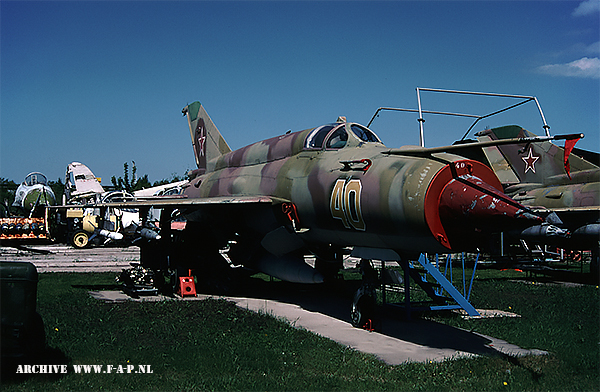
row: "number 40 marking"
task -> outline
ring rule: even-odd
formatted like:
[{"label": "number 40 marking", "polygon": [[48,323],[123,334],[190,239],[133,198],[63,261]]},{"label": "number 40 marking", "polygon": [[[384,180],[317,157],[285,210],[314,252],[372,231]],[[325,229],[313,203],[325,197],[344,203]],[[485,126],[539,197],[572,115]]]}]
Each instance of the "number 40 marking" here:
[{"label": "number 40 marking", "polygon": [[363,231],[367,228],[362,216],[361,207],[361,197],[362,185],[359,179],[354,179],[348,180],[342,179],[338,179],[335,184],[331,194],[330,205],[331,214],[334,219],[340,219],[345,227]]}]

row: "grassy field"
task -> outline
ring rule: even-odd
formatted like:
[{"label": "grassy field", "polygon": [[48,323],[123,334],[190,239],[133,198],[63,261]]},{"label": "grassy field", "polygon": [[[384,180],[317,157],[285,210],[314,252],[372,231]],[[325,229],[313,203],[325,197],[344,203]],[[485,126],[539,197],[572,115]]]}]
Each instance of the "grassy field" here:
[{"label": "grassy field", "polygon": [[[523,347],[550,351],[549,355],[517,358],[507,356],[449,360],[439,363],[410,363],[390,367],[372,356],[360,353],[266,315],[249,312],[222,300],[186,301],[169,301],[154,303],[130,302],[107,304],[91,298],[87,292],[91,289],[114,289],[114,274],[41,274],[38,286],[38,310],[45,323],[47,346],[40,363],[68,364],[68,374],[20,377],[11,373],[3,374],[2,391],[125,390],[373,390],[480,390],[503,391],[508,390],[600,391],[600,349],[599,288],[592,285],[541,284],[523,280],[524,274],[513,271],[481,271],[477,274],[471,299],[476,307],[516,312],[522,318],[464,320],[453,314],[430,313],[423,316],[443,323],[503,339]],[[114,365],[110,374],[74,373],[74,365]],[[127,366],[149,365],[152,373],[127,374]],[[119,373],[119,364],[125,372]]]}]

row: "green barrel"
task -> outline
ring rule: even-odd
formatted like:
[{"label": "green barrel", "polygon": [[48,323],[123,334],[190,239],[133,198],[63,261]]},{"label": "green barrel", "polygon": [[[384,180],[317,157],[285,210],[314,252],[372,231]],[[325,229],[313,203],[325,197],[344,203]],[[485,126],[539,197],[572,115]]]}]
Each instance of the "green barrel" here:
[{"label": "green barrel", "polygon": [[45,343],[45,337],[43,323],[36,309],[38,274],[34,265],[28,262],[0,262],[1,312],[1,351],[3,359],[31,356],[44,349]]}]

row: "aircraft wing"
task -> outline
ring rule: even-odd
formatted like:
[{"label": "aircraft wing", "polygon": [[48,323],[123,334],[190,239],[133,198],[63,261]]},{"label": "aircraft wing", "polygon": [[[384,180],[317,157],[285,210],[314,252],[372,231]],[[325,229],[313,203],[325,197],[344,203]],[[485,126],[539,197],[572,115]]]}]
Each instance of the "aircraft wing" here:
[{"label": "aircraft wing", "polygon": [[248,204],[269,204],[273,205],[288,202],[287,200],[269,196],[219,196],[215,197],[197,198],[175,197],[157,197],[139,198],[133,201],[116,202],[108,203],[100,203],[88,206],[76,206],[79,207],[104,207],[127,208],[142,208],[146,207],[165,208],[171,207],[175,208],[194,207],[200,207],[204,205]]},{"label": "aircraft wing", "polygon": [[151,209],[169,211],[179,211],[176,215],[171,216],[171,213],[161,214],[164,218],[172,221],[179,217],[184,217],[188,222],[193,221],[213,227],[224,225],[235,227],[237,223],[243,222],[245,216],[251,216],[256,220],[267,219],[276,211],[282,212],[282,205],[291,204],[288,200],[269,196],[224,196],[200,198],[188,198],[184,196],[171,196],[167,197],[157,197],[139,198],[134,200],[83,205],[66,205],[49,207],[53,209],[61,209],[112,208],[125,210],[130,209],[138,209],[142,211]]},{"label": "aircraft wing", "polygon": [[[199,198],[189,198],[185,196],[151,197],[125,201],[80,205],[65,205],[52,207],[52,209],[84,209],[91,208],[98,209],[111,208],[125,210],[140,209],[140,215],[145,215],[151,208],[164,211],[160,214],[161,225],[164,229],[167,222],[184,218],[187,223],[182,226],[178,224],[178,228],[182,228],[191,223],[205,227],[211,234],[217,237],[225,232],[237,232],[242,230],[265,234],[281,224],[276,222],[297,220],[295,211],[290,210],[291,203],[285,199],[269,196],[254,195],[250,196],[240,195],[242,196],[223,196]],[[174,215],[172,211],[178,211]],[[155,214],[153,218],[159,218]]]},{"label": "aircraft wing", "polygon": [[567,135],[559,135],[548,137],[530,137],[512,138],[506,139],[464,143],[438,147],[429,148],[413,146],[397,149],[390,149],[382,152],[385,154],[393,155],[426,157],[436,153],[449,152],[456,152],[474,147],[486,147],[503,145],[508,144],[515,144],[534,143],[553,140],[571,140],[584,137],[584,134],[569,134]]},{"label": "aircraft wing", "polygon": [[546,212],[544,211],[561,212],[568,212],[577,213],[584,212],[582,213],[589,212],[593,212],[600,213],[600,205],[591,205],[593,206],[575,207],[562,207],[552,208],[541,206],[529,206],[533,211]]}]

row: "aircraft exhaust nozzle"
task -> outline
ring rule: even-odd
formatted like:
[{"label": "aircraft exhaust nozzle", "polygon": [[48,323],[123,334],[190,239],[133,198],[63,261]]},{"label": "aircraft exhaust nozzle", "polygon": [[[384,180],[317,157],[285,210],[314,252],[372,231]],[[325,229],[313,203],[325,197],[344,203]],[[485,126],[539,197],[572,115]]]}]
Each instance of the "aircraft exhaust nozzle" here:
[{"label": "aircraft exhaust nozzle", "polygon": [[115,240],[122,240],[123,238],[123,234],[121,233],[109,231],[109,230],[102,229],[100,230],[96,230],[96,232],[97,234],[110,239]]}]

